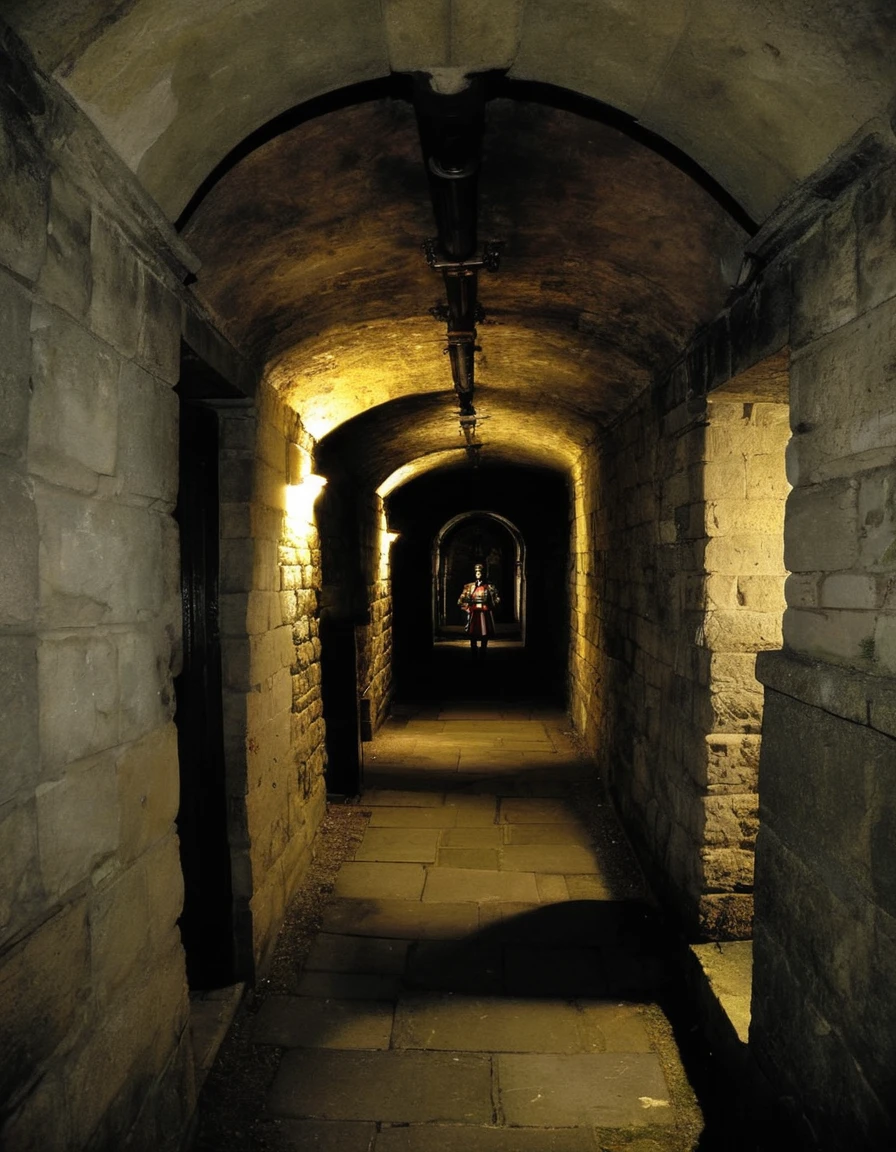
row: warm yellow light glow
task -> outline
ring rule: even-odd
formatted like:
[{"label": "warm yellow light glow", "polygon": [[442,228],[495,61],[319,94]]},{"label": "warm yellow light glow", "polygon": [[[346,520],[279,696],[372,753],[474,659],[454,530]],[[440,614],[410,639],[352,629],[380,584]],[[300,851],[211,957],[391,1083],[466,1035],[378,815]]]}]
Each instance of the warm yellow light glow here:
[{"label": "warm yellow light glow", "polygon": [[394,543],[399,537],[399,533],[394,531],[389,531],[385,533],[389,544]]},{"label": "warm yellow light glow", "polygon": [[379,496],[384,499],[394,490],[411,479],[449,463],[454,464],[458,462],[458,449],[452,449],[433,452],[423,455],[412,461],[401,466],[389,475],[379,486],[376,491]]},{"label": "warm yellow light glow", "polygon": [[315,474],[307,474],[300,482],[287,485],[286,492],[286,512],[290,527],[295,534],[301,526],[314,526],[314,504],[327,482],[326,478]]}]

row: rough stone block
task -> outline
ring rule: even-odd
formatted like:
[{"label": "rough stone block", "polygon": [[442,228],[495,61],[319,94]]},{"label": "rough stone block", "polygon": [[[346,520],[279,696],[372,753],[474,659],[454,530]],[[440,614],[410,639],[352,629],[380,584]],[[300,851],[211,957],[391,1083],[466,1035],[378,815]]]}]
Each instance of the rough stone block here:
[{"label": "rough stone block", "polygon": [[30,390],[31,352],[30,332],[32,303],[20,285],[0,269],[0,333],[2,337],[4,352],[0,360],[0,410],[5,415],[0,425],[0,454],[18,459],[24,457],[27,443]]},{"label": "rough stone block", "polygon": [[892,467],[860,474],[859,485],[858,514],[860,535],[858,567],[890,573],[896,566],[896,479]]},{"label": "rough stone block", "polygon": [[116,991],[140,971],[144,971],[151,938],[156,927],[151,918],[147,887],[147,872],[140,863],[118,873],[99,890],[91,894],[89,915],[91,979],[99,1005],[107,1005],[115,999]]},{"label": "rough stone block", "polygon": [[38,730],[38,670],[36,650],[37,642],[34,636],[0,636],[0,759],[4,767],[0,777],[0,806],[14,797],[19,788],[30,785],[37,777],[40,768]]},{"label": "rough stone block", "polygon": [[3,461],[0,465],[0,535],[5,542],[0,554],[0,626],[19,629],[33,623],[35,617],[37,578],[38,542],[37,519],[31,482],[16,469]]},{"label": "rough stone block", "polygon": [[42,638],[37,649],[39,685],[41,705],[40,714],[41,751],[45,767],[48,771],[113,746],[119,742],[119,716],[118,652],[113,638],[94,634],[54,638]]},{"label": "rough stone block", "polygon": [[142,628],[116,635],[120,697],[118,742],[124,743],[138,739],[163,726],[172,718],[174,711],[174,695],[170,669],[172,658],[170,630]]},{"label": "rough stone block", "polygon": [[40,571],[40,615],[43,625],[55,628],[126,622],[160,612],[162,587],[158,576],[163,572],[161,516],[150,509],[120,505],[112,501],[81,496],[42,485],[35,491],[41,536]]},{"label": "rough stone block", "polygon": [[168,385],[177,384],[180,373],[181,319],[181,305],[173,291],[154,275],[146,271],[143,277],[143,311],[137,349],[137,360],[150,372]]},{"label": "rough stone block", "polygon": [[0,128],[0,181],[4,189],[3,211],[0,215],[0,261],[13,271],[29,280],[36,280],[43,262],[46,248],[49,189],[49,161],[42,153],[39,145],[25,125],[10,116],[4,115]]},{"label": "rough stone block", "polygon": [[784,564],[790,572],[837,571],[853,567],[858,557],[858,486],[855,482],[839,480],[806,488],[794,489],[788,501],[785,524]]},{"label": "rough stone block", "polygon": [[93,332],[127,359],[132,359],[136,353],[142,324],[144,303],[142,289],[143,269],[131,244],[118,226],[97,212],[92,219],[90,242],[93,273],[93,289],[90,311],[90,321]]},{"label": "rough stone block", "polygon": [[877,608],[880,603],[877,580],[871,575],[856,573],[837,573],[823,578],[820,588],[820,606],[824,608],[838,608],[868,610]]},{"label": "rough stone block", "polygon": [[705,823],[704,839],[708,848],[752,848],[758,828],[758,806],[756,796],[749,794],[707,795],[703,800]]},{"label": "rough stone block", "polygon": [[28,457],[30,469],[54,483],[84,491],[95,490],[98,474],[111,475],[115,469],[117,452],[119,359],[113,351],[58,312],[35,306],[32,321],[33,347],[33,394],[30,419]]},{"label": "rough stone block", "polygon": [[39,915],[46,903],[40,876],[36,813],[33,801],[20,804],[12,803],[6,806],[0,818],[0,848],[5,865],[0,882],[0,940],[8,940],[26,923]]},{"label": "rough stone block", "polygon": [[77,321],[84,321],[88,313],[92,290],[92,273],[90,248],[91,208],[83,193],[58,167],[53,172],[50,183],[50,199],[46,257],[39,279],[38,289],[44,299],[67,312]]},{"label": "rough stone block", "polygon": [[5,1056],[0,1073],[0,1087],[4,1100],[12,1100],[37,1074],[41,1065],[68,1036],[79,1015],[81,999],[88,986],[88,945],[84,901],[78,901],[58,911],[22,942],[4,955],[0,969],[0,996],[4,1005],[0,1026],[0,1045]]},{"label": "rough stone block", "polygon": [[118,472],[124,492],[164,501],[173,507],[177,496],[178,482],[178,398],[169,387],[135,365],[126,363],[122,367],[120,384]]},{"label": "rough stone block", "polygon": [[896,249],[896,205],[894,201],[892,180],[868,180],[858,193],[855,207],[858,241],[858,298],[859,310],[864,312],[891,298],[896,296],[896,263],[893,259],[893,253]]},{"label": "rough stone block", "polygon": [[712,891],[751,890],[753,883],[754,861],[754,851],[746,849],[723,848],[725,849],[707,849],[700,854],[703,862],[705,884]]},{"label": "rough stone block", "polygon": [[703,562],[706,570],[713,573],[732,574],[738,576],[755,575],[784,576],[781,538],[763,533],[739,532],[711,538],[706,541]]},{"label": "rough stone block", "polygon": [[760,650],[780,647],[781,639],[780,615],[773,612],[757,612],[744,608],[731,611],[711,611],[706,613],[703,628],[702,645],[716,652],[741,653],[755,653]]},{"label": "rough stone block", "polygon": [[123,862],[130,863],[160,839],[170,834],[179,804],[179,777],[176,728],[169,724],[125,748],[117,757],[117,807],[119,854]]},{"label": "rough stone block", "polygon": [[706,784],[710,786],[731,787],[743,792],[756,792],[761,738],[758,734],[749,735],[733,734],[713,734],[706,737]]},{"label": "rough stone block", "polygon": [[[896,368],[889,350],[896,344],[896,299],[892,299],[860,317],[846,328],[806,350],[792,361],[791,378],[792,417],[795,434],[788,449],[788,467],[791,483],[805,485],[855,474],[858,456],[863,468],[886,467],[892,465],[892,450],[896,441],[896,419],[892,414],[892,398]],[[854,387],[857,380],[862,382],[861,388]]]},{"label": "rough stone block", "polygon": [[794,348],[799,348],[820,336],[847,324],[857,314],[857,237],[851,202],[847,199],[815,226],[803,239],[796,251],[791,282],[794,295],[791,325],[791,339]]},{"label": "rough stone block", "polygon": [[816,659],[850,663],[856,667],[868,666],[874,660],[876,643],[875,639],[876,617],[873,612],[840,610],[808,610],[788,608],[783,619],[783,637],[785,645],[790,650]]},{"label": "rough stone block", "polygon": [[47,894],[55,900],[89,877],[94,866],[115,851],[118,845],[118,815],[115,764],[111,754],[107,753],[69,766],[61,778],[40,784],[36,792],[36,802],[41,874]]}]

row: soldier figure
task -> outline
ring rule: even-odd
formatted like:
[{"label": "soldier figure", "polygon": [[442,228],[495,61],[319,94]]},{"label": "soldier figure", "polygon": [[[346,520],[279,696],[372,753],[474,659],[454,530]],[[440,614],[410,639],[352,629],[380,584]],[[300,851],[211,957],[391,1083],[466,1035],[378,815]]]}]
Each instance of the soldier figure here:
[{"label": "soldier figure", "polygon": [[457,604],[467,613],[466,633],[470,638],[471,648],[475,655],[478,643],[483,657],[490,637],[495,636],[495,628],[492,610],[501,602],[495,586],[485,581],[483,565],[477,563],[474,567],[474,581],[464,585]]}]

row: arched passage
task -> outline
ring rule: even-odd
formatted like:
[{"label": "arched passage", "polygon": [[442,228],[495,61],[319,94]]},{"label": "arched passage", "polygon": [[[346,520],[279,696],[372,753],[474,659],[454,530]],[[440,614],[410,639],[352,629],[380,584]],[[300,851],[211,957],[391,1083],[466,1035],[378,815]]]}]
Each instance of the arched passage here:
[{"label": "arched passage", "polygon": [[455,635],[461,628],[455,621],[458,615],[455,605],[461,588],[468,579],[474,563],[483,563],[487,577],[497,588],[502,601],[495,614],[498,636],[525,641],[526,591],[526,550],[523,536],[513,522],[497,513],[481,510],[458,513],[440,528],[433,545],[433,633],[435,637]]}]

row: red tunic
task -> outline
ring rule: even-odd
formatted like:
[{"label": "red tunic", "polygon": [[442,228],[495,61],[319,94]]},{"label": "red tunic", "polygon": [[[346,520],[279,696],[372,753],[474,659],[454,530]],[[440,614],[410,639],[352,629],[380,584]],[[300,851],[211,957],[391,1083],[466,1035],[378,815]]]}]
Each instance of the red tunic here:
[{"label": "red tunic", "polygon": [[468,612],[466,633],[473,638],[489,638],[495,635],[495,629],[492,609],[498,605],[499,599],[494,585],[470,583],[465,585],[457,603]]}]

